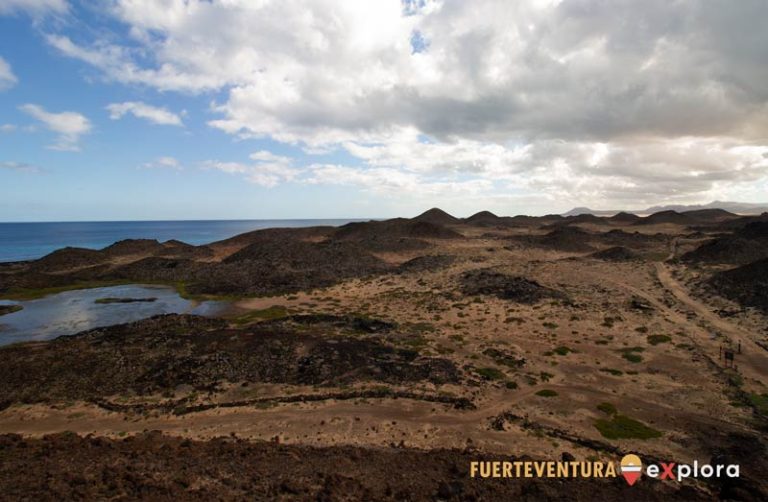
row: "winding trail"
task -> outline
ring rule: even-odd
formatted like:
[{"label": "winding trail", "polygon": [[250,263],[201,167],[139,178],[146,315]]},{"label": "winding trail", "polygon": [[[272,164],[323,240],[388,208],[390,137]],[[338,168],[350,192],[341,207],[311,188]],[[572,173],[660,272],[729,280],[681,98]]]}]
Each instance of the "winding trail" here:
[{"label": "winding trail", "polygon": [[[754,341],[754,334],[720,317],[711,311],[708,306],[692,297],[682,285],[673,277],[669,267],[663,263],[655,263],[656,276],[665,289],[671,293],[677,301],[691,311],[700,319],[706,322],[714,332],[724,335],[735,344],[741,342],[741,354],[737,354],[735,362],[742,374],[753,378],[764,384],[768,383],[768,353]],[[706,345],[715,352],[719,353],[720,343],[716,340],[708,340],[706,344],[702,339],[702,345]]]}]

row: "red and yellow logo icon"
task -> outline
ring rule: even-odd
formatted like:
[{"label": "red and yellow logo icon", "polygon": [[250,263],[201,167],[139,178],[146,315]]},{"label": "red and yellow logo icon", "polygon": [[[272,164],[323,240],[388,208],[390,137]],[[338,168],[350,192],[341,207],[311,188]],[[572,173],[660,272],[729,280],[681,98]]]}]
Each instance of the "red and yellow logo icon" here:
[{"label": "red and yellow logo icon", "polygon": [[628,454],[623,457],[621,461],[621,473],[629,485],[632,486],[640,477],[642,473],[642,463],[639,457],[633,454]]}]

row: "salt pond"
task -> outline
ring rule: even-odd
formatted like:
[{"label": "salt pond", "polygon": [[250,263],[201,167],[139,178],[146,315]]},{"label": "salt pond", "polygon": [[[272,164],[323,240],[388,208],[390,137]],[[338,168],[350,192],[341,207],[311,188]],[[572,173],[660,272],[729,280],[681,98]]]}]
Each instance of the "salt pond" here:
[{"label": "salt pond", "polygon": [[[118,286],[68,291],[33,300],[19,302],[0,300],[0,304],[22,305],[23,310],[0,316],[0,345],[33,340],[47,340],[64,335],[70,335],[93,328],[140,320],[159,314],[176,313],[184,313],[202,315],[214,315],[226,309],[227,303],[208,301],[204,302],[185,300],[171,287],[148,285],[126,285]],[[117,302],[97,303],[97,300],[106,298],[145,299],[155,297],[155,301],[148,301],[124,303]]]}]

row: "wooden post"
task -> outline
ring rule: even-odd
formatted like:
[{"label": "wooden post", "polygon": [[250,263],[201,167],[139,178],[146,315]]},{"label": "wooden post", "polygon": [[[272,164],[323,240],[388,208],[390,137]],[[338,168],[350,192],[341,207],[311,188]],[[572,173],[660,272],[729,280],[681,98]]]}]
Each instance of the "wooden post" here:
[{"label": "wooden post", "polygon": [[729,367],[733,368],[734,366],[734,358],[735,360],[734,354],[735,356],[734,351],[729,349],[725,349],[724,353],[725,361],[725,367]]}]

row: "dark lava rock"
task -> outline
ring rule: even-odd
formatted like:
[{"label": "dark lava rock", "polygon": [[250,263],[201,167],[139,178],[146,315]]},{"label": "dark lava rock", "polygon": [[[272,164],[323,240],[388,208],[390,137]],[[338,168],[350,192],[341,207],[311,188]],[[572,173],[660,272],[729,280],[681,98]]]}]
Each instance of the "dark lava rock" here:
[{"label": "dark lava rock", "polygon": [[185,259],[168,258],[158,257],[148,257],[118,267],[114,269],[104,272],[104,279],[115,279],[137,281],[149,281],[172,282],[186,281],[192,278],[195,272],[206,266],[193,260]]},{"label": "dark lava rock", "polygon": [[465,219],[464,222],[471,225],[478,226],[498,226],[503,224],[504,220],[495,214],[489,211],[480,211]]},{"label": "dark lava rock", "polygon": [[489,269],[466,271],[461,277],[461,292],[466,295],[492,295],[502,299],[514,301],[520,303],[535,303],[547,298],[566,299],[566,294],[541,285],[537,282],[520,276],[511,276]]},{"label": "dark lava rock", "polygon": [[617,246],[609,248],[591,254],[590,257],[601,260],[616,262],[631,261],[641,259],[641,256],[637,253],[629,249],[622,246]]},{"label": "dark lava rock", "polygon": [[588,213],[576,215],[566,217],[562,224],[567,225],[577,224],[582,223],[587,223],[601,225],[608,224],[607,219]]},{"label": "dark lava rock", "polygon": [[501,350],[493,348],[489,348],[483,351],[483,354],[493,359],[497,364],[513,368],[522,368],[527,363],[525,358],[518,357],[505,350]]},{"label": "dark lava rock", "polygon": [[728,264],[747,264],[768,257],[768,244],[754,240],[750,240],[737,237],[730,236],[709,240],[695,249],[684,254],[680,258],[681,261],[689,263]]},{"label": "dark lava rock", "polygon": [[659,233],[652,234],[637,232],[626,232],[620,229],[614,229],[607,232],[595,235],[593,239],[602,244],[613,246],[620,246],[632,248],[637,248],[648,249],[646,248],[662,245],[666,245],[669,239],[667,235]]},{"label": "dark lava rock", "polygon": [[163,248],[156,253],[159,256],[175,257],[193,259],[204,259],[212,257],[214,254],[213,250],[207,246],[195,246],[176,240],[169,240],[162,244]]},{"label": "dark lava rock", "polygon": [[[458,369],[446,359],[422,357],[415,351],[395,348],[373,336],[363,339],[329,331],[326,318],[319,323],[305,322],[301,330],[286,323],[260,323],[241,329],[231,329],[221,320],[184,315],[164,315],[137,322],[96,329],[46,342],[17,344],[0,348],[0,402],[34,402],[75,399],[86,400],[130,392],[142,395],[175,389],[178,385],[190,385],[199,390],[214,389],[219,382],[250,382],[337,386],[358,381],[376,381],[397,384],[426,381],[437,383],[458,382]],[[350,334],[362,332],[375,333],[394,329],[390,323],[370,319],[350,318],[338,324],[350,328]]]},{"label": "dark lava rock", "polygon": [[318,241],[325,240],[336,231],[336,227],[326,226],[318,226],[316,227],[290,228],[276,228],[262,229],[244,233],[227,239],[209,244],[208,246],[214,248],[242,248],[251,244],[272,241],[300,240],[309,241]]},{"label": "dark lava rock", "polygon": [[90,249],[71,247],[66,247],[55,251],[41,258],[30,263],[30,270],[37,272],[53,272],[89,266],[105,261],[105,259],[99,251]]},{"label": "dark lava rock", "polygon": [[417,273],[430,272],[446,268],[455,262],[455,257],[444,255],[427,255],[414,258],[401,264],[398,268],[398,272],[403,273]]},{"label": "dark lava rock", "polygon": [[715,223],[738,218],[739,216],[728,211],[718,208],[711,209],[706,209],[687,211],[682,212],[681,214],[694,219],[701,223]]},{"label": "dark lava rock", "polygon": [[620,479],[473,478],[468,474],[471,461],[514,461],[520,458],[447,449],[425,450],[406,448],[370,448],[347,446],[319,447],[248,441],[223,437],[200,441],[148,432],[120,440],[79,436],[69,433],[50,435],[35,439],[9,434],[0,436],[0,491],[7,500],[307,500],[319,501],[386,500],[441,500],[460,501],[523,500],[571,500],[575,501],[620,500],[632,501],[711,500],[711,494],[698,488],[677,483],[642,482],[630,487]]},{"label": "dark lava rock", "polygon": [[768,257],[768,222],[757,221],[748,223],[735,231],[732,235],[725,235],[708,241],[697,248],[683,255],[680,259],[685,262],[692,263],[735,264],[748,264]]},{"label": "dark lava rock", "polygon": [[730,299],[746,307],[754,307],[768,313],[768,259],[764,259],[729,270],[715,274],[708,282],[717,294]]},{"label": "dark lava rock", "polygon": [[538,244],[542,246],[561,251],[576,252],[583,252],[590,251],[594,249],[589,243],[593,235],[577,227],[565,227],[559,228],[549,233],[538,239]]},{"label": "dark lava rock", "polygon": [[448,225],[460,223],[459,219],[438,208],[432,208],[413,218],[414,221],[425,222],[437,225]]},{"label": "dark lava rock", "polygon": [[231,255],[221,262],[209,262],[177,257],[148,257],[101,272],[96,278],[110,280],[150,281],[159,282],[184,282],[189,293],[202,294],[237,295],[253,295],[287,293],[329,286],[351,277],[361,277],[384,272],[393,268],[356,243],[333,241],[312,242],[290,238],[257,240]]},{"label": "dark lava rock", "polygon": [[462,238],[461,234],[440,224],[428,221],[412,220],[398,218],[382,221],[354,222],[342,226],[333,234],[335,239],[346,240],[380,238],[378,239],[395,238],[436,239],[451,239]]},{"label": "dark lava rock", "polygon": [[516,236],[511,239],[516,242],[521,242],[527,245],[565,252],[577,252],[575,253],[594,251],[594,248],[589,244],[595,235],[578,227],[572,226],[563,226],[559,224],[554,224],[555,229],[544,235],[532,236],[528,235]]},{"label": "dark lava rock", "polygon": [[401,218],[382,221],[355,222],[339,227],[332,237],[335,241],[352,242],[370,252],[398,252],[420,250],[431,246],[425,239],[462,239],[462,235],[455,231],[438,224],[427,221],[409,220]]},{"label": "dark lava rock", "polygon": [[635,225],[641,225],[662,224],[667,223],[683,225],[692,225],[700,222],[698,220],[691,216],[672,210],[668,210],[655,213],[641,219],[636,222]]},{"label": "dark lava rock", "polygon": [[763,241],[768,240],[768,221],[756,221],[748,223],[743,227],[739,229],[735,232],[735,235],[746,239]]},{"label": "dark lava rock", "polygon": [[103,249],[102,254],[109,257],[117,257],[136,254],[149,255],[164,251],[164,246],[156,240],[152,239],[125,239],[117,242]]},{"label": "dark lava rock", "polygon": [[0,316],[1,316],[9,314],[23,310],[23,307],[20,305],[0,305]]},{"label": "dark lava rock", "polygon": [[390,332],[398,326],[394,323],[372,318],[355,316],[341,316],[330,314],[305,314],[301,315],[295,315],[273,321],[275,324],[289,322],[305,325],[324,325],[338,327],[348,328],[354,331],[370,333]]},{"label": "dark lava rock", "polygon": [[635,214],[624,212],[620,212],[615,215],[608,218],[610,221],[618,223],[631,224],[636,222],[642,218]]}]

